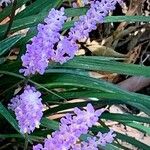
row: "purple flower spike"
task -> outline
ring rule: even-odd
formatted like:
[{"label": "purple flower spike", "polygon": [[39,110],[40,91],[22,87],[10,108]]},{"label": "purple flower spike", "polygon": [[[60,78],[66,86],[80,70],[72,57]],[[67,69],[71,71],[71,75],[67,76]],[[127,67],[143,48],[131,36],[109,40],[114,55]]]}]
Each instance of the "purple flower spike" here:
[{"label": "purple flower spike", "polygon": [[19,126],[21,133],[29,133],[29,134],[34,131],[34,129],[39,127],[41,118],[42,118],[43,114],[42,109],[43,111],[43,106],[41,102],[42,101],[41,97],[40,99],[41,93],[37,91],[36,90],[34,87],[26,86],[23,93],[21,95],[17,95],[17,96],[11,99],[11,104],[8,105],[9,109],[13,110],[15,112],[16,118],[18,121]]},{"label": "purple flower spike", "polygon": [[47,67],[50,59],[55,55],[54,51],[54,46],[60,39],[60,30],[61,30],[64,23],[67,18],[68,17],[64,16],[64,8],[60,8],[62,9],[60,11],[56,10],[53,8],[49,13],[48,17],[46,19],[45,17],[44,23],[46,24],[39,24],[37,30],[38,28],[38,34],[34,37],[32,38],[32,42],[31,44],[27,44],[27,49],[26,54],[25,54],[21,57],[23,64],[22,62],[23,69],[20,69],[20,73],[24,73],[24,76],[26,76],[37,73],[37,72],[42,75]]},{"label": "purple flower spike", "polygon": [[100,131],[96,137],[88,138],[87,140],[89,141],[85,142],[81,142],[80,139],[79,139],[82,134],[87,134],[89,130],[89,127],[91,127],[97,123],[98,119],[104,110],[96,110],[96,112],[91,104],[88,104],[85,110],[80,110],[79,108],[75,108],[74,111],[74,115],[72,114],[66,114],[66,116],[62,118],[60,123],[59,130],[54,132],[53,132],[51,136],[45,140],[43,148],[41,144],[39,144],[33,147],[33,150],[90,150],[88,149],[94,150],[98,150],[98,145],[100,145],[104,146],[108,143],[110,143],[112,142],[115,135],[114,133],[113,135],[113,131],[108,132],[110,133],[102,134],[101,135]]},{"label": "purple flower spike", "polygon": [[37,30],[38,28],[38,34],[34,37],[32,38],[32,42],[31,44],[27,44],[27,49],[26,54],[24,54],[21,58],[23,63],[22,64],[23,68],[21,70],[20,68],[20,73],[24,73],[24,76],[32,75],[33,74],[38,73],[42,75],[45,71],[48,66],[49,60],[50,60],[61,63],[62,64],[73,58],[75,54],[78,49],[78,45],[75,43],[78,41],[88,38],[91,31],[96,29],[98,23],[103,23],[104,21],[104,17],[111,11],[115,9],[115,6],[117,2],[121,2],[121,0],[92,0],[94,1],[87,0],[83,0],[83,5],[90,4],[90,8],[87,12],[86,15],[79,17],[79,21],[75,22],[74,27],[71,28],[69,34],[65,37],[60,34],[63,25],[67,18],[64,14],[64,8],[61,8],[60,11],[56,10],[53,8],[49,13],[48,17],[44,19],[44,24],[39,24]]},{"label": "purple flower spike", "polygon": [[[75,26],[71,28],[69,34],[69,38],[75,40],[76,42],[76,40],[80,41],[81,40],[89,37],[89,33],[97,28],[97,23],[103,23],[104,21],[104,17],[111,11],[115,9],[115,6],[117,2],[117,0],[97,0],[95,1],[91,1],[90,4],[90,8],[87,12],[86,15],[80,17],[79,20],[80,21],[75,22]],[[82,2],[86,4],[89,2],[87,0],[85,1]],[[122,0],[118,0],[120,1]]]}]

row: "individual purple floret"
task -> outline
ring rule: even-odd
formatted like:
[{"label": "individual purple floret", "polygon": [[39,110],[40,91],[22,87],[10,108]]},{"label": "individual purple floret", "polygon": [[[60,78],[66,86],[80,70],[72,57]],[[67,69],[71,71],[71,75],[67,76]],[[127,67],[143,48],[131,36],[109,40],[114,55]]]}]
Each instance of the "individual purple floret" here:
[{"label": "individual purple floret", "polygon": [[64,37],[62,36],[60,41],[59,42],[57,46],[57,48],[54,52],[53,58],[52,56],[51,59],[55,62],[60,62],[58,63],[62,64],[73,58],[75,54],[78,49],[78,46],[75,42],[68,39],[66,38],[68,37]]},{"label": "individual purple floret", "polygon": [[97,23],[103,23],[104,21],[104,17],[111,11],[115,9],[115,6],[117,2],[117,0],[99,0],[101,1],[95,0],[97,1],[91,1],[90,4],[90,9],[87,11],[86,15],[80,17],[79,20],[80,21],[75,22],[75,26],[71,28],[69,34],[69,38],[75,40],[76,42],[76,40],[80,41],[81,40],[89,37],[89,33],[97,28]]},{"label": "individual purple floret", "polygon": [[88,127],[92,127],[94,125],[98,122],[98,117],[101,116],[101,115],[104,111],[104,109],[96,110],[96,112],[91,104],[88,104],[86,108],[86,110],[80,110],[79,108],[75,108],[74,111],[74,112],[76,115],[76,117],[74,119],[78,122],[85,122]]},{"label": "individual purple floret", "polygon": [[89,128],[96,124],[98,121],[98,119],[103,112],[104,111],[103,109],[97,110],[95,111],[92,105],[90,104],[88,104],[85,110],[80,110],[79,108],[75,108],[74,111],[74,115],[72,114],[68,114],[60,120],[60,123],[59,130],[52,133],[52,135],[47,138],[44,143],[44,147],[40,144],[33,146],[33,150],[88,150],[85,148],[94,148],[91,150],[97,150],[98,145],[101,144],[101,142],[104,146],[104,142],[101,141],[105,141],[105,144],[108,143],[112,142],[113,140],[114,135],[112,133],[104,134],[100,135],[100,132],[97,136],[97,137],[92,138],[88,138],[88,142],[81,142],[80,139],[79,139],[82,134],[86,134],[89,132]]},{"label": "individual purple floret", "polygon": [[45,24],[39,24],[37,30],[38,28],[38,34],[34,37],[32,38],[32,42],[31,44],[27,44],[26,48],[27,48],[26,54],[25,54],[21,57],[23,64],[22,62],[23,69],[20,69],[20,73],[24,73],[25,76],[32,75],[30,74],[34,74],[37,72],[41,74],[43,74],[48,65],[49,61],[53,56],[54,58],[55,52],[54,47],[56,43],[60,41],[60,30],[61,30],[64,23],[67,18],[68,17],[64,16],[64,8],[60,8],[62,9],[60,11],[56,10],[53,8],[49,13],[47,18],[45,18],[44,23]]},{"label": "individual purple floret", "polygon": [[107,133],[102,134],[100,131],[97,135],[98,139],[97,143],[102,146],[106,146],[106,144],[111,143],[114,141],[114,137],[117,135],[113,133],[113,130],[111,130]]},{"label": "individual purple floret", "polygon": [[91,137],[93,138],[88,138],[86,142],[84,142],[78,143],[73,145],[71,150],[98,150],[98,146],[97,139],[96,137]]},{"label": "individual purple floret", "polygon": [[99,150],[98,147],[101,146],[103,147],[107,145],[106,144],[112,143],[114,141],[114,137],[117,135],[113,133],[113,130],[111,130],[107,133],[102,134],[101,132],[98,133],[96,137],[88,137],[86,142],[82,142],[74,145],[72,149],[73,150]]},{"label": "individual purple floret", "polygon": [[16,118],[18,121],[19,126],[20,130],[21,133],[26,134],[24,133],[29,133],[29,134],[34,131],[34,129],[39,127],[41,118],[42,118],[43,114],[43,108],[42,99],[40,98],[41,94],[38,90],[37,92],[36,89],[34,87],[26,86],[23,93],[21,95],[17,95],[17,96],[11,99],[11,104],[8,105],[9,109],[13,110],[15,112]]}]

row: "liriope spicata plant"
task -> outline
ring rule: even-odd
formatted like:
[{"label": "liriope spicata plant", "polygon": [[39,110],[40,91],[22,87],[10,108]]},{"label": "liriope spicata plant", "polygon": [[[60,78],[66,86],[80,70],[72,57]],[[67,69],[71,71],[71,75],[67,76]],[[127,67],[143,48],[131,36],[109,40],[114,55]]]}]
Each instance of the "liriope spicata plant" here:
[{"label": "liriope spicata plant", "polygon": [[[79,43],[88,39],[92,31],[96,30],[99,25],[105,23],[128,21],[126,22],[133,22],[150,21],[150,17],[130,16],[109,16],[110,13],[115,10],[117,5],[123,6],[123,0],[81,0],[73,1],[69,0],[64,1],[60,0],[37,0],[33,1],[23,0],[6,1],[4,0],[0,2],[2,9],[0,13],[0,19],[1,23],[0,28],[0,92],[1,101],[0,104],[0,120],[2,123],[0,126],[0,136],[2,145],[2,149],[15,148],[39,150],[86,150],[91,149],[95,150],[102,149],[129,149],[119,141],[124,141],[140,149],[150,149],[149,145],[143,143],[132,137],[114,131],[105,124],[106,120],[116,121],[122,124],[136,129],[146,134],[150,134],[150,129],[140,123],[150,124],[149,114],[150,97],[145,95],[129,92],[122,89],[115,85],[100,79],[97,79],[90,76],[90,71],[103,71],[114,72],[120,74],[150,77],[150,68],[143,66],[123,63],[124,58],[93,56],[76,56],[79,49]],[[107,106],[118,105],[123,104],[129,105],[147,114],[147,117],[141,117],[130,114],[123,114],[107,113]],[[58,116],[60,112],[64,116],[57,119],[49,119],[53,115]],[[76,101],[70,104],[70,100],[80,98],[85,101]],[[9,128],[3,130],[4,125]],[[9,140],[10,146],[5,143]],[[20,53],[15,55],[15,50]],[[8,16],[9,20],[5,20]]]}]

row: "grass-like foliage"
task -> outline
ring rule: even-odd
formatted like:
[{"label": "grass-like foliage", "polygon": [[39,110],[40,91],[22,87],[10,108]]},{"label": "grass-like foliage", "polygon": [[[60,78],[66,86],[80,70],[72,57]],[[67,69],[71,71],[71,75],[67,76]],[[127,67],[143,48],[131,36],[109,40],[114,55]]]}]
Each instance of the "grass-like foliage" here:
[{"label": "grass-like foliage", "polygon": [[[0,150],[4,149],[15,150],[23,149],[26,150],[42,150],[43,145],[48,150],[90,150],[104,149],[108,150],[131,149],[150,150],[150,145],[137,137],[132,136],[125,131],[121,132],[121,127],[128,128],[129,127],[148,138],[150,134],[150,98],[147,91],[136,93],[139,89],[133,85],[140,80],[143,87],[147,86],[150,76],[150,67],[148,66],[149,56],[148,51],[150,40],[147,33],[150,33],[149,27],[150,17],[145,15],[141,15],[143,11],[139,12],[140,8],[144,6],[144,1],[138,0],[134,1],[130,0],[122,2],[121,0],[97,0],[93,1],[75,0],[2,0],[0,3]],[[123,86],[128,78],[133,78],[136,77],[136,82],[126,82],[131,88],[129,89]],[[112,112],[113,106],[124,108],[125,107],[124,111]],[[120,128],[116,128],[113,124],[117,124]],[[142,87],[138,83],[137,86]],[[53,136],[47,139],[51,135]]]}]

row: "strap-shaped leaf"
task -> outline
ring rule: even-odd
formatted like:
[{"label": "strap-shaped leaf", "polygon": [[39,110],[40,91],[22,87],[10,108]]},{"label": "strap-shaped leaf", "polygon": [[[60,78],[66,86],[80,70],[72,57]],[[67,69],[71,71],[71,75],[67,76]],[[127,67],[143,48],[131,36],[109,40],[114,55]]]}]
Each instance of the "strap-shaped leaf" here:
[{"label": "strap-shaped leaf", "polygon": [[15,18],[16,19],[20,19],[24,17],[35,15],[39,13],[39,12],[43,10],[47,7],[47,9],[53,8],[57,7],[62,4],[63,1],[61,0],[54,0],[56,1],[52,0],[46,0],[42,1],[40,0],[36,0],[36,1],[27,7],[26,8],[26,9],[19,13]]},{"label": "strap-shaped leaf", "polygon": [[[92,57],[88,56],[85,56],[81,57],[76,57],[68,62],[62,65],[57,64],[52,65],[52,63],[49,67],[49,69],[53,67],[54,68],[63,68],[80,69],[87,70],[102,71],[115,72],[115,73],[131,75],[140,76],[150,77],[150,67],[148,66],[144,66],[132,64],[128,64],[120,62],[114,61],[107,59],[102,59],[105,57],[100,57],[94,56]],[[107,58],[106,56],[105,58]]]},{"label": "strap-shaped leaf", "polygon": [[23,36],[21,35],[15,35],[17,36],[13,36],[3,40],[0,42],[0,56],[9,51],[11,47],[15,45]]},{"label": "strap-shaped leaf", "polygon": [[[0,21],[4,19],[5,18],[10,15],[12,8],[12,4],[10,4],[10,5],[4,8],[3,11],[0,12]],[[27,2],[29,0],[17,0],[17,5],[16,9],[17,9]]]},{"label": "strap-shaped leaf", "polygon": [[5,108],[1,102],[0,103],[0,115],[2,115],[14,128],[15,129],[19,132],[19,130],[18,125],[16,121],[6,108]]}]

